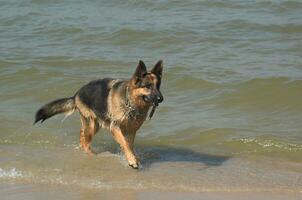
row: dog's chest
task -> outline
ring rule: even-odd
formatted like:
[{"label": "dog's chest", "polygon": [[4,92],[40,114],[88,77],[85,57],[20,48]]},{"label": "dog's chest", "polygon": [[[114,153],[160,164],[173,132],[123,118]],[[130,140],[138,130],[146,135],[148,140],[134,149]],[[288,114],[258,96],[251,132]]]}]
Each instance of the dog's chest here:
[{"label": "dog's chest", "polygon": [[129,130],[137,131],[141,126],[144,122],[146,118],[146,116],[144,115],[139,115],[131,114],[133,115],[129,115],[121,120],[120,123],[121,125],[125,127]]}]

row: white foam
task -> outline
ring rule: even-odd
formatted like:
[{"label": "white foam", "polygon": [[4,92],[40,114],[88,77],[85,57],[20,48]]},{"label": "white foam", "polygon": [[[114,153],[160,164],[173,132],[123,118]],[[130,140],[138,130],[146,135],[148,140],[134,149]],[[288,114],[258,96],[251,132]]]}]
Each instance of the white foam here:
[{"label": "white foam", "polygon": [[5,170],[1,168],[0,169],[0,178],[17,178],[22,177],[24,176],[22,172],[17,170],[15,169],[17,168],[8,169],[10,170]]}]

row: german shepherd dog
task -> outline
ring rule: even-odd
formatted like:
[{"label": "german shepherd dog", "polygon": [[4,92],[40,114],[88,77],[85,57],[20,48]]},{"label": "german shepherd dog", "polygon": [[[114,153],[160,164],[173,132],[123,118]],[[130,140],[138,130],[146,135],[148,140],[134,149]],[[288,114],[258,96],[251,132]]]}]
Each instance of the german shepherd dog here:
[{"label": "german shepherd dog", "polygon": [[134,152],[134,141],[137,131],[146,119],[150,108],[152,107],[149,118],[151,118],[157,106],[163,101],[163,97],[160,91],[163,63],[160,59],[155,65],[152,70],[148,72],[143,61],[140,60],[135,72],[130,80],[124,80],[108,78],[92,81],[85,85],[76,92],[74,96],[55,100],[43,106],[36,112],[34,124],[40,121],[42,122],[51,117],[57,114],[64,113],[68,115],[72,114],[75,110],[79,110],[82,125],[80,132],[80,147],[87,153],[92,154],[93,152],[90,146],[93,137],[101,127],[107,128],[111,132],[114,139],[120,146],[130,166],[136,170],[140,166],[139,159]]}]

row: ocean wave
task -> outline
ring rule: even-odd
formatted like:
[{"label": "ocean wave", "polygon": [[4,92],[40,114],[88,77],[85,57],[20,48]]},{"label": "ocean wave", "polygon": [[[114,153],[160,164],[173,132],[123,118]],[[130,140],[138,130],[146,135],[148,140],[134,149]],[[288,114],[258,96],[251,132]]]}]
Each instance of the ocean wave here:
[{"label": "ocean wave", "polygon": [[219,22],[218,24],[228,29],[235,30],[240,30],[240,32],[244,30],[255,31],[260,31],[276,33],[301,33],[302,31],[302,25],[297,23],[276,24],[271,24],[267,23],[263,24],[254,22],[249,20],[239,19],[232,19],[234,20],[230,20]]},{"label": "ocean wave", "polygon": [[289,143],[281,141],[270,139],[251,138],[243,138],[238,141],[242,142],[243,144],[252,145],[256,145],[260,147],[269,151],[273,150],[274,149],[278,149],[290,152],[295,152],[302,151],[302,145],[300,144]]},{"label": "ocean wave", "polygon": [[302,103],[298,100],[302,98],[301,94],[302,80],[298,80],[281,77],[270,77],[268,78],[254,78],[243,82],[235,83],[228,85],[224,88],[226,92],[218,99],[219,104],[225,108],[230,107],[239,108],[242,110],[249,109],[260,110],[283,111],[283,115],[290,111],[295,111],[291,116],[295,116],[296,112],[302,110]]},{"label": "ocean wave", "polygon": [[7,170],[0,168],[0,178],[9,178],[14,179],[18,178],[23,177],[25,176],[23,172],[16,169],[17,168],[12,168]]},{"label": "ocean wave", "polygon": [[301,161],[302,144],[292,142],[284,139],[280,139],[273,136],[262,135],[258,137],[244,137],[226,140],[222,142],[219,146],[223,148],[228,149],[228,152],[234,155],[260,155],[268,157],[273,157],[284,158],[288,160],[299,162]]}]

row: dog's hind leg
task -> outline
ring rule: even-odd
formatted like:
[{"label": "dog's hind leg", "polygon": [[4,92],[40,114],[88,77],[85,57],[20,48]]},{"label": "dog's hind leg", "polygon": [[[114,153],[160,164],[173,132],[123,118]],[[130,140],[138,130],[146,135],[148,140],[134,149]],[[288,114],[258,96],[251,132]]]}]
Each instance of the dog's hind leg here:
[{"label": "dog's hind leg", "polygon": [[91,117],[85,118],[81,113],[81,119],[82,127],[80,131],[80,145],[83,150],[87,153],[89,154],[93,154],[94,153],[91,148],[90,146],[93,136],[95,135],[99,128],[99,123],[98,125],[97,120]]}]

